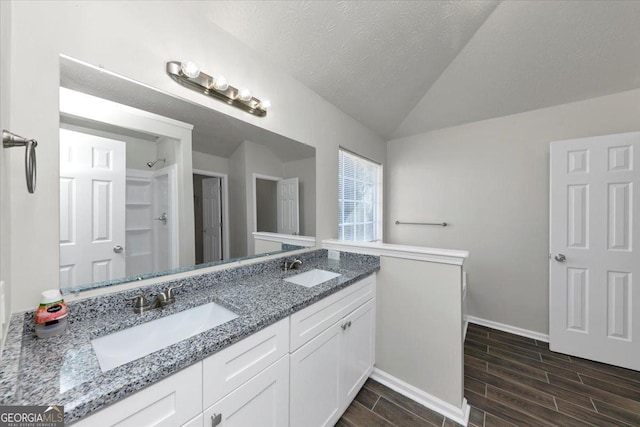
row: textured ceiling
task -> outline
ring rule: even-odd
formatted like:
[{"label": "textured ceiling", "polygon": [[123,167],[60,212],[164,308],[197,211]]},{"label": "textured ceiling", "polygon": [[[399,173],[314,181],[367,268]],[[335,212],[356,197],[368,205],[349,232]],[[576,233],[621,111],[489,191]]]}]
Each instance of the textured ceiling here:
[{"label": "textured ceiling", "polygon": [[205,9],[209,19],[348,114],[386,138],[400,137],[440,128],[552,106],[640,87],[640,1],[558,1],[549,1],[340,1],[219,1],[206,3]]},{"label": "textured ceiling", "polygon": [[[290,139],[183,99],[175,97],[141,84],[75,61],[61,56],[60,71],[61,86],[67,88],[191,124],[194,126],[192,133],[192,150],[228,158],[244,140],[265,145],[283,162],[313,157],[315,153],[315,148]],[[149,139],[145,135],[141,135],[137,132],[124,131],[125,134],[143,139]],[[66,119],[66,121],[73,124],[73,119]]]},{"label": "textured ceiling", "polygon": [[636,1],[514,1],[502,3],[494,12],[394,133],[394,137],[406,136],[440,128],[552,106],[619,92],[640,87],[640,2]]},{"label": "textured ceiling", "polygon": [[209,19],[348,114],[383,136],[389,137],[496,7],[496,1],[466,1],[214,1],[207,4]]}]

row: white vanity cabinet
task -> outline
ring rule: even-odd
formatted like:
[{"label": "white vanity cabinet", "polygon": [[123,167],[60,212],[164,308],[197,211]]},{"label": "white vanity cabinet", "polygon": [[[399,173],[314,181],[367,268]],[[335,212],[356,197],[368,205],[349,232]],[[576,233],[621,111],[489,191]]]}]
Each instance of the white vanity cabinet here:
[{"label": "white vanity cabinet", "polygon": [[375,350],[375,275],[372,275],[293,314],[255,333],[217,353],[163,380],[74,423],[76,427],[124,426],[209,427],[297,426],[310,427],[333,425],[352,401],[373,369]]},{"label": "white vanity cabinet", "polygon": [[253,334],[233,345],[203,360],[203,405],[205,409],[212,405],[231,392],[289,353],[289,319],[285,318],[272,325]]},{"label": "white vanity cabinet", "polygon": [[288,426],[289,412],[289,318],[286,318],[203,360],[203,379],[204,425],[221,427],[270,425],[275,426]]},{"label": "white vanity cabinet", "polygon": [[[371,276],[292,315],[291,320],[292,348],[290,374],[290,426],[295,427],[333,426],[360,389],[372,371],[375,359],[375,276]],[[299,347],[293,347],[300,342],[305,342]],[[315,335],[311,336],[310,331],[314,331]]]}]

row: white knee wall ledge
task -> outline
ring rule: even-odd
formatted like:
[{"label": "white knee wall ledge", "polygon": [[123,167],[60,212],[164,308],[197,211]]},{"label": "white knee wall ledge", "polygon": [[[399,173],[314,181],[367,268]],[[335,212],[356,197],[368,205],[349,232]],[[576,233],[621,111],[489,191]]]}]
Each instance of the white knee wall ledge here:
[{"label": "white knee wall ledge", "polygon": [[347,241],[332,239],[322,241],[322,247],[326,249],[367,254],[380,256],[384,256],[414,260],[457,265],[462,265],[464,261],[469,255],[468,251],[433,248],[393,244],[377,242],[367,242]]},{"label": "white knee wall ledge", "polygon": [[417,402],[424,405],[461,424],[466,425],[469,409],[464,396],[464,370],[462,292],[462,266],[469,252],[379,243],[349,242],[334,240],[324,240],[323,248],[337,251],[362,253],[380,256],[380,269],[377,280],[376,369],[371,377]]}]

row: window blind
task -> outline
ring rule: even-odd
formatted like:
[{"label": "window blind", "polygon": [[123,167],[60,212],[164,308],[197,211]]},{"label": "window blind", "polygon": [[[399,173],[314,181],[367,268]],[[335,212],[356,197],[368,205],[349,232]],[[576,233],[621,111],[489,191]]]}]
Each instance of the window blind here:
[{"label": "window blind", "polygon": [[374,241],[378,239],[378,223],[381,183],[380,185],[381,166],[375,163],[343,150],[339,150],[339,236],[340,240],[364,241]]}]

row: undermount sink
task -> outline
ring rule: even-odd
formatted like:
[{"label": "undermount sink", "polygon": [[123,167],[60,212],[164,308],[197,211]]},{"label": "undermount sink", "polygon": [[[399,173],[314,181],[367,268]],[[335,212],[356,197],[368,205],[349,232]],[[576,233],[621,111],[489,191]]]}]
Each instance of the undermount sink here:
[{"label": "undermount sink", "polygon": [[318,269],[314,269],[303,273],[301,273],[294,276],[284,279],[285,281],[306,287],[308,288],[313,287],[340,276],[340,274],[324,270]]},{"label": "undermount sink", "polygon": [[104,336],[90,341],[97,356],[102,373],[157,351],[237,318],[237,314],[213,302],[187,310]]}]

